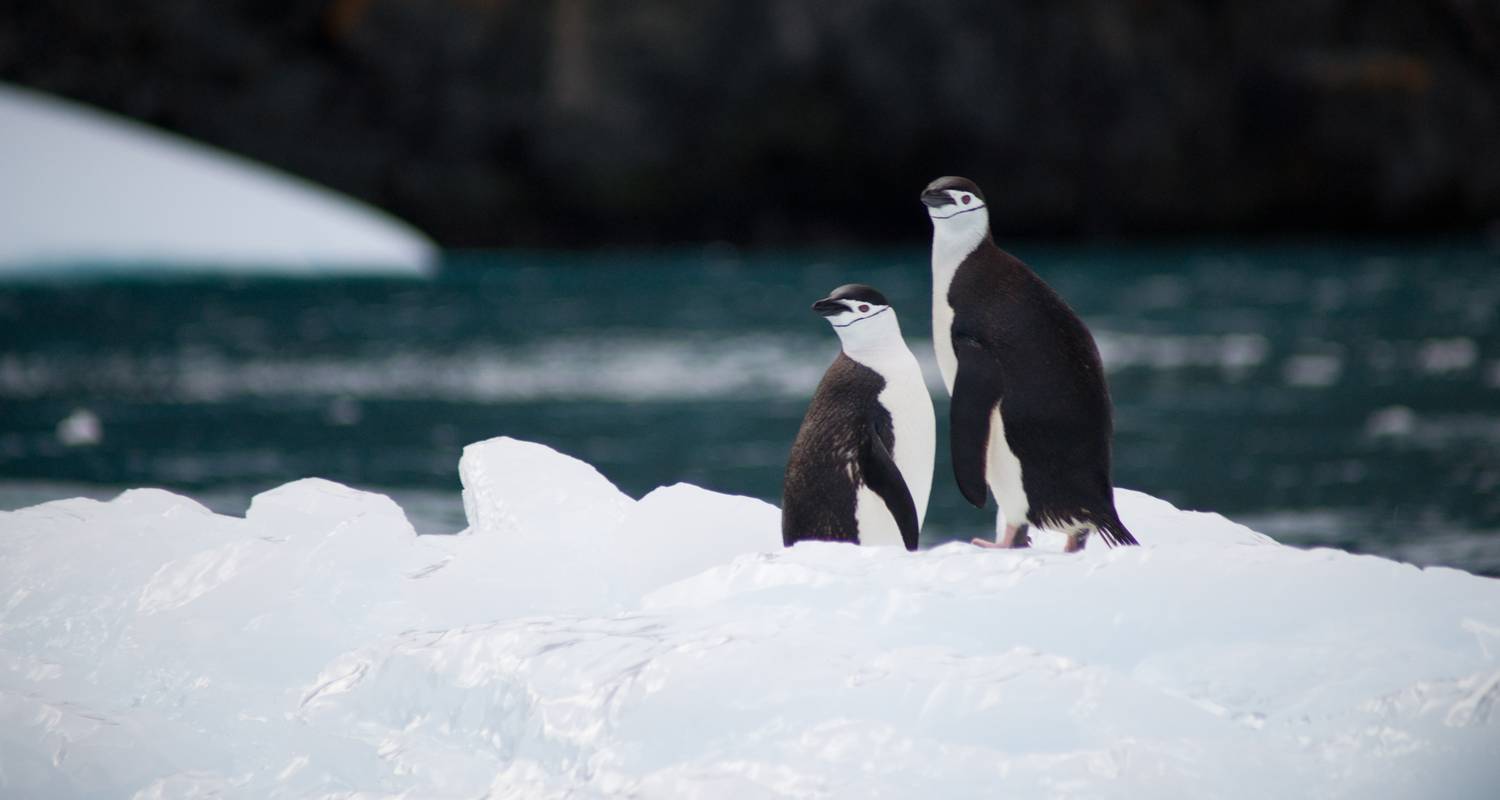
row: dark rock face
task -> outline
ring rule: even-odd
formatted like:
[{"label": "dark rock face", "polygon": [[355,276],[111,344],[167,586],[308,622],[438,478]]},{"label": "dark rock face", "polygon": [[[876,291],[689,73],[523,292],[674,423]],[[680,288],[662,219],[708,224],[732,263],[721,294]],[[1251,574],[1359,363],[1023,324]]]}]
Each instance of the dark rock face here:
[{"label": "dark rock face", "polygon": [[997,228],[1014,234],[1115,235],[1189,232],[1426,231],[1482,227],[1500,215],[1500,7],[1488,0],[1192,2],[1141,0],[747,2],[735,0],[224,0],[195,4],[176,0],[0,0],[0,77],[121,112],[307,176],[390,209],[451,245],[660,244],[722,239],[751,244],[920,240],[928,234],[916,193],[936,174],[968,174],[985,186]]}]

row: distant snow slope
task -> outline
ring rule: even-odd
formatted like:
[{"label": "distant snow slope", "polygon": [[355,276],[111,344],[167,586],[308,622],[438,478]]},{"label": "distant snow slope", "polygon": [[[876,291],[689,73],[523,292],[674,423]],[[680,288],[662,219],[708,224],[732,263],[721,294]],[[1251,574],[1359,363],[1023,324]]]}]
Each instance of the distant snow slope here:
[{"label": "distant snow slope", "polygon": [[956,544],[918,553],[812,542],[781,550],[776,508],[679,484],[631,501],[591,467],[538,445],[501,438],[467,448],[461,466],[470,530],[456,537],[418,537],[389,498],[309,479],[259,495],[243,519],[214,515],[190,500],[155,490],[133,490],[108,503],[71,499],[0,515],[0,797],[801,797],[1351,797],[1493,797],[1500,772],[1500,581],[1333,551],[1290,549],[1213,514],[1185,512],[1137,492],[1119,491],[1121,513],[1145,546],[1081,553],[987,551]]},{"label": "distant snow slope", "polygon": [[295,272],[357,271],[420,272],[436,258],[433,244],[408,225],[366,205],[303,180],[129,120],[54,97],[0,84],[0,275],[23,269],[31,273],[71,266],[235,267]]}]

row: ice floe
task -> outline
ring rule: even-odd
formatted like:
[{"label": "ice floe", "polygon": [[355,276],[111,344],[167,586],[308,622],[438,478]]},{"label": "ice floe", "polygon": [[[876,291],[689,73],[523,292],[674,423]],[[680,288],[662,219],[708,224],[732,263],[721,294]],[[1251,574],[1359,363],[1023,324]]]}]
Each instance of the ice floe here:
[{"label": "ice floe", "polygon": [[1065,555],[1045,536],[1034,551],[985,551],[956,543],[917,553],[814,542],[782,550],[774,506],[677,484],[632,500],[591,466],[536,444],[501,438],[469,446],[460,463],[469,528],[454,536],[417,536],[392,499],[311,478],[258,495],[243,518],[214,514],[192,500],[156,490],[132,490],[108,502],[75,498],[0,514],[0,796],[9,797],[1090,797],[1490,797],[1500,776],[1500,581],[1326,549],[1292,549],[1215,514],[1183,511],[1141,493],[1119,490],[1119,509],[1144,546]]}]

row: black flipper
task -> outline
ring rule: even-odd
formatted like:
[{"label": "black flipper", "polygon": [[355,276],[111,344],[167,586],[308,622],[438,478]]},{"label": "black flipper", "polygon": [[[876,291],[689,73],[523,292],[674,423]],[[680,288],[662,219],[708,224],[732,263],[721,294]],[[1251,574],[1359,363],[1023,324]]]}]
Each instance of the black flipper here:
[{"label": "black flipper", "polygon": [[992,411],[1001,399],[1002,383],[999,367],[978,341],[966,336],[954,336],[953,345],[958,362],[951,403],[950,428],[951,451],[955,476],[960,492],[975,507],[984,508],[987,498],[986,470]]},{"label": "black flipper", "polygon": [[866,440],[861,453],[861,467],[865,485],[881,498],[896,522],[907,550],[916,551],[918,544],[919,520],[913,499],[900,471],[875,428],[871,425],[867,427]]}]

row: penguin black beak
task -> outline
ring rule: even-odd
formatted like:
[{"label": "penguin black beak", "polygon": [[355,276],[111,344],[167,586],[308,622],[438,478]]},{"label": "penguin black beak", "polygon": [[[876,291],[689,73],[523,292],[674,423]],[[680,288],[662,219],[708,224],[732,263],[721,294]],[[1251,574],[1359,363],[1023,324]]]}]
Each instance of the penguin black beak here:
[{"label": "penguin black beak", "polygon": [[921,202],[926,206],[930,208],[939,208],[950,205],[954,205],[955,202],[946,190],[930,190],[925,192],[921,196]]},{"label": "penguin black beak", "polygon": [[843,313],[849,309],[844,304],[836,300],[830,298],[826,298],[815,302],[812,306],[812,310],[824,317],[834,316]]}]

